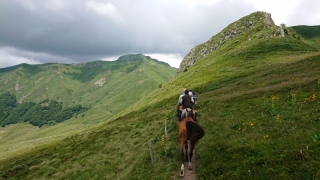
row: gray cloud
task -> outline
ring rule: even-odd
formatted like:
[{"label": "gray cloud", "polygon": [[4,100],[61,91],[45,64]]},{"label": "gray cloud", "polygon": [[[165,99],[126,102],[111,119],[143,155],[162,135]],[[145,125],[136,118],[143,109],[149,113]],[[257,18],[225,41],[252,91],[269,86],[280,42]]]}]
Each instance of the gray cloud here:
[{"label": "gray cloud", "polygon": [[153,54],[167,54],[177,57],[183,57],[195,46],[206,41],[234,21],[257,10],[251,3],[235,0],[218,0],[213,3],[199,4],[191,7],[181,3],[190,1],[157,1],[141,0],[137,1],[119,0],[104,1],[100,0],[17,0],[0,0],[0,53],[7,55],[0,57],[0,68],[13,65],[5,62],[7,57],[12,59],[17,58],[24,59],[28,62],[41,63],[53,62],[66,63],[82,62],[134,53]]},{"label": "gray cloud", "polygon": [[320,5],[320,1],[318,0],[310,0],[306,1],[300,1],[299,5],[294,9],[294,11],[289,14],[287,18],[286,24],[287,26],[302,25],[320,25],[320,9],[319,11]]}]

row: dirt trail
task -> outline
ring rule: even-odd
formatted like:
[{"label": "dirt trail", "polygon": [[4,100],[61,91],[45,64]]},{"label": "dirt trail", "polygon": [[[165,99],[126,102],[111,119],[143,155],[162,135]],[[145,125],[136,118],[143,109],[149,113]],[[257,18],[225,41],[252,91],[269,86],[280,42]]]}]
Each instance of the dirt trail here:
[{"label": "dirt trail", "polygon": [[[192,161],[191,161],[193,169],[192,170],[188,170],[188,164],[187,160],[185,160],[184,165],[185,170],[184,172],[184,176],[182,177],[179,176],[180,168],[179,166],[179,169],[177,171],[177,176],[171,179],[176,180],[180,179],[187,180],[196,180],[196,158],[195,151],[192,152],[194,152],[193,154]],[[189,147],[189,144],[188,145]]]},{"label": "dirt trail", "polygon": [[185,162],[184,165],[185,169],[185,173],[184,177],[183,177],[179,179],[190,180],[196,180],[196,157],[194,152],[192,159],[192,165],[193,169],[192,170],[188,170],[188,162]]}]

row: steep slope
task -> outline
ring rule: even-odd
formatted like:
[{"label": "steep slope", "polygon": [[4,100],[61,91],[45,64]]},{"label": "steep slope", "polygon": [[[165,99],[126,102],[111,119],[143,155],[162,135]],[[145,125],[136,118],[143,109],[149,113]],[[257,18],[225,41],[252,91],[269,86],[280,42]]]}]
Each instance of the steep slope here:
[{"label": "steep slope", "polygon": [[[244,32],[233,38],[227,40],[215,50],[198,59],[194,64],[181,72],[169,82],[157,89],[123,112],[118,114],[117,118],[92,130],[80,133],[55,144],[49,144],[24,154],[0,161],[0,177],[11,179],[27,178],[32,179],[46,178],[59,179],[77,179],[81,178],[100,179],[178,179],[178,172],[180,161],[180,155],[177,135],[175,111],[177,101],[183,87],[197,91],[198,102],[196,106],[199,112],[199,123],[204,129],[206,134],[196,146],[197,162],[197,179],[319,179],[320,155],[320,122],[319,112],[320,96],[320,52],[313,47],[291,36],[269,36],[274,29],[264,28],[254,28]],[[243,18],[260,16],[266,13],[257,12]],[[165,120],[167,121],[167,136],[163,135]],[[153,164],[150,157],[150,148],[152,150]],[[194,57],[202,55],[195,53]]]},{"label": "steep slope", "polygon": [[[233,39],[237,39],[236,43],[240,44],[244,41],[250,41],[255,38],[266,38],[279,37],[283,37],[284,35],[283,29],[276,27],[271,17],[271,14],[264,12],[257,12],[259,13],[254,13],[244,17],[233,23],[232,23],[216,35],[211,38],[206,42],[197,46],[190,51],[184,58],[181,63],[178,72],[184,71],[189,67],[196,63],[196,62],[212,52],[220,48],[224,44],[229,41]],[[241,39],[244,37],[245,35],[246,39]],[[254,42],[250,43],[254,45]]]}]

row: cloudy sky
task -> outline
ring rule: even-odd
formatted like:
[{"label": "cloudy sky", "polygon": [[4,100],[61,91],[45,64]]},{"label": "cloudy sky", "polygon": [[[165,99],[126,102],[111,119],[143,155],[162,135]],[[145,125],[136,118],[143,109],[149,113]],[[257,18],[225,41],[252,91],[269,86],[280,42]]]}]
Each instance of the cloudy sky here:
[{"label": "cloudy sky", "polygon": [[218,33],[229,24],[245,16],[257,11],[265,11],[270,13],[276,25],[284,23],[288,26],[301,25],[320,25],[320,0],[315,0],[0,0],[0,68],[8,67],[22,63],[39,64],[51,62],[66,63],[73,63],[86,62],[99,59],[106,60],[116,60],[120,55],[141,53],[166,62],[177,68],[184,56],[195,46],[206,41],[211,37]]}]

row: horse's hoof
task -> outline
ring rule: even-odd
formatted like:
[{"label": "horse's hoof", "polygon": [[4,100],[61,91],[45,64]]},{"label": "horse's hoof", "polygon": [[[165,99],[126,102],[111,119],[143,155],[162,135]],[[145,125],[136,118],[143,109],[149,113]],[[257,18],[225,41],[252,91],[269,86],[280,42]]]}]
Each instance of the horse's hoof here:
[{"label": "horse's hoof", "polygon": [[179,173],[180,177],[183,177],[184,175],[184,171],[181,170]]}]

